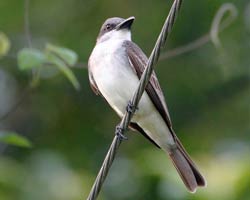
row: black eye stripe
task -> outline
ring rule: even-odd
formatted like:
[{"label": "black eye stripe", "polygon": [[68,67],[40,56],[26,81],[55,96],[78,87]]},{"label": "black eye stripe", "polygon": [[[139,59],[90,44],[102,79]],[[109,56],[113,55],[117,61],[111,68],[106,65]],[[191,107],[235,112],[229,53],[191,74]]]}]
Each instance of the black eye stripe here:
[{"label": "black eye stripe", "polygon": [[105,27],[106,30],[110,30],[114,29],[115,25],[113,24],[107,24]]},{"label": "black eye stripe", "polygon": [[108,30],[112,27],[111,26],[110,24],[107,24],[106,27]]}]

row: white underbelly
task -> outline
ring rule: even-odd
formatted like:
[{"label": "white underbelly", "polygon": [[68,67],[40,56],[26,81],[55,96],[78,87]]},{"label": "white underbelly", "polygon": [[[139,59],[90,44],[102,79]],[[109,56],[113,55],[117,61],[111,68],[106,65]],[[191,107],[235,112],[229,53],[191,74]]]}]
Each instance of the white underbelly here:
[{"label": "white underbelly", "polygon": [[[100,91],[105,98],[113,109],[117,112],[121,118],[124,114],[128,103],[131,99],[139,83],[139,80],[137,76],[130,67],[108,65],[110,64],[105,63],[104,67],[95,70],[93,75],[94,75],[97,86]],[[138,108],[131,121],[138,123],[151,138],[161,147],[166,150],[169,146],[174,143],[172,136],[167,127],[165,122],[151,101],[149,97],[145,91],[139,103]]]},{"label": "white underbelly", "polygon": [[[139,80],[136,74],[131,67],[128,59],[124,59],[120,57],[105,55],[107,56],[102,57],[101,62],[95,63],[95,67],[92,69],[92,73],[98,88],[110,105],[118,114],[121,118],[124,114],[127,106],[139,84]],[[156,109],[146,92],[145,91],[139,103],[138,108],[132,119],[132,122],[135,122],[140,125],[147,134],[160,146],[167,151],[168,146],[175,143],[170,132],[165,122],[159,113]]]}]

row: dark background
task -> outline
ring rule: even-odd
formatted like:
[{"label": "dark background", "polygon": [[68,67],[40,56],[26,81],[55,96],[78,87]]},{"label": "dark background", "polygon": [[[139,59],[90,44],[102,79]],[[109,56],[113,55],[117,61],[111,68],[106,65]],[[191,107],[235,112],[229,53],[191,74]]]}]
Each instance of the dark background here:
[{"label": "dark background", "polygon": [[[128,133],[129,140],[124,142],[121,147],[98,199],[107,200],[142,199],[147,200],[183,199],[206,200],[216,199],[223,200],[246,200],[250,198],[250,133],[250,83],[249,79],[250,47],[250,2],[246,0],[230,1],[221,0],[213,1],[184,1],[180,14],[163,52],[167,51],[186,44],[209,32],[215,14],[224,3],[233,3],[239,14],[233,23],[219,34],[221,45],[220,49],[210,42],[188,53],[162,60],[157,65],[156,72],[165,94],[175,131],[207,179],[208,184],[207,188],[198,190],[196,194],[188,193],[167,156],[138,134],[133,132]],[[38,86],[26,95],[20,106],[5,119],[0,122],[0,130],[11,130],[27,137],[34,144],[31,149],[0,145],[0,200],[73,200],[86,198],[114,135],[114,130],[119,119],[103,99],[94,95],[89,86],[87,70],[83,68],[71,68],[81,84],[81,90],[77,92],[61,73],[56,73],[48,78],[42,79]],[[78,54],[81,63],[86,63],[95,44],[95,40],[101,25],[106,18],[114,16],[127,17],[132,16],[136,17],[133,27],[133,40],[149,55],[173,1],[159,0],[98,1],[90,0],[38,0],[29,2],[29,19],[32,43],[33,47],[42,49],[47,42],[72,49]],[[30,73],[18,71],[16,56],[18,50],[28,46],[24,29],[24,1],[16,0],[0,0],[0,31],[4,32],[11,40],[11,49],[9,55],[0,59],[0,115],[4,115],[23,94],[30,80]]]}]

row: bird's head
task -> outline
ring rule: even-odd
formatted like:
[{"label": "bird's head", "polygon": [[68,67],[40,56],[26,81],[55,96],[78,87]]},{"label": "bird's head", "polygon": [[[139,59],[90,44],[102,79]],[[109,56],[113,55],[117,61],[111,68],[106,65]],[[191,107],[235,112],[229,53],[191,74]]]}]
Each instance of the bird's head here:
[{"label": "bird's head", "polygon": [[105,21],[100,30],[99,34],[97,38],[97,43],[99,43],[112,39],[131,40],[131,27],[135,17],[130,17],[126,19],[115,17],[111,18],[110,18]]}]

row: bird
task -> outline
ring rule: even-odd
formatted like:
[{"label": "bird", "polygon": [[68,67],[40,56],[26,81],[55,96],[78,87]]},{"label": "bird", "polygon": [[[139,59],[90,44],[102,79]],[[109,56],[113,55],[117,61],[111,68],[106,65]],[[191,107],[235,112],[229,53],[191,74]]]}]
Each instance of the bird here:
[{"label": "bird", "polygon": [[[129,105],[131,99],[138,85],[143,72],[147,65],[148,59],[139,46],[132,41],[131,36],[131,27],[136,17],[132,17],[126,18],[114,17],[106,19],[101,28],[94,47],[88,61],[88,73],[90,86],[95,94],[103,97],[118,115],[122,118]],[[204,177],[200,172],[184,148],[174,131],[163,92],[161,88],[154,70],[129,125],[129,128],[139,132],[167,154],[175,167],[186,187],[191,193],[195,192],[197,188],[206,186],[206,181]]]}]

